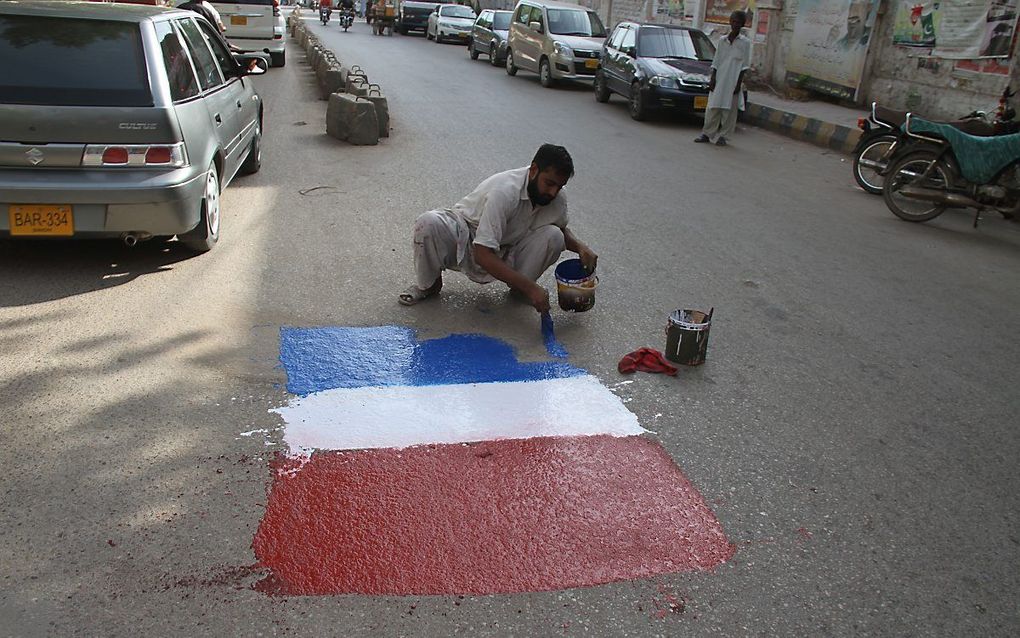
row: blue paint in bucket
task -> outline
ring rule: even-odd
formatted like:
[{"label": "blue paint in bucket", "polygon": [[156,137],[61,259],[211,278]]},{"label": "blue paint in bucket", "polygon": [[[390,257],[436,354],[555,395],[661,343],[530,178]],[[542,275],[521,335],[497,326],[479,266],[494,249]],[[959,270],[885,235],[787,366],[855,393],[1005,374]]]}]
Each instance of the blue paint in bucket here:
[{"label": "blue paint in bucket", "polygon": [[555,270],[555,278],[557,283],[558,301],[561,308],[566,311],[583,312],[593,308],[595,301],[595,290],[598,284],[598,278],[593,271],[589,272],[582,264],[580,259],[569,259],[558,264]]}]

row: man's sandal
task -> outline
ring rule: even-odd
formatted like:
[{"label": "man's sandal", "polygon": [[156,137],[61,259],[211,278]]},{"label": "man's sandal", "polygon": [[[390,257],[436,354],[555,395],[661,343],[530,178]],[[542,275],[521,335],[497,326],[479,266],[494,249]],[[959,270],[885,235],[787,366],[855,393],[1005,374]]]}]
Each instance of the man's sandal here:
[{"label": "man's sandal", "polygon": [[415,285],[411,286],[398,296],[398,303],[405,306],[412,306],[430,297],[437,295],[440,291],[442,287],[442,280],[440,277],[432,286],[425,290],[422,290]]}]

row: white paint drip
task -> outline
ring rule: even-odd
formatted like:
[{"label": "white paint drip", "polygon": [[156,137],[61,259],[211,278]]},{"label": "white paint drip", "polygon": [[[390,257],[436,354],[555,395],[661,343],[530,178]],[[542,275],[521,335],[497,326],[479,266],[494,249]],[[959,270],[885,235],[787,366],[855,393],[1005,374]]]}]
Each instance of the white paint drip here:
[{"label": "white paint drip", "polygon": [[592,375],[539,381],[421,386],[398,386],[334,389],[292,399],[288,405],[271,411],[280,414],[286,423],[284,439],[293,454],[306,454],[313,450],[333,449],[400,448],[424,444],[461,443],[499,439],[522,439],[546,436],[574,436],[593,435],[632,436],[646,432],[622,402]]},{"label": "white paint drip", "polygon": [[244,437],[248,437],[252,436],[256,434],[268,434],[270,430],[266,429],[256,429],[251,431],[241,432],[238,436]]}]

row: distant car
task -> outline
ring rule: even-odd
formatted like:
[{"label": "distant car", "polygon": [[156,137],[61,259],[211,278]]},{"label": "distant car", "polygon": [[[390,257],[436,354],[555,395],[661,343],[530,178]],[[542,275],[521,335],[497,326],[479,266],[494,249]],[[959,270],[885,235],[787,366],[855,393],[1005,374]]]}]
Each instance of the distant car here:
[{"label": "distant car", "polygon": [[284,20],[279,9],[279,0],[235,0],[231,1],[209,0],[219,13],[225,29],[225,35],[232,45],[246,52],[260,52],[270,55],[273,67],[283,67],[286,63],[286,30]]},{"label": "distant car", "polygon": [[606,42],[594,83],[595,97],[600,102],[607,102],[613,92],[628,99],[630,114],[636,120],[644,120],[652,109],[667,108],[687,112],[704,112],[708,102],[708,88],[715,48],[709,38],[698,29],[669,25],[624,22],[618,25]]},{"label": "distant car", "polygon": [[467,42],[469,38],[477,16],[470,7],[457,4],[441,4],[429,15],[427,24],[426,37],[440,43],[449,39],[455,39],[461,42]]},{"label": "distant car", "polygon": [[194,251],[210,251],[220,235],[220,193],[236,175],[260,170],[263,103],[247,76],[266,72],[268,64],[258,54],[231,55],[215,27],[195,12],[148,6],[46,0],[31,3],[0,2],[0,58],[5,62],[0,79],[0,211],[0,234],[14,239],[60,237],[119,237],[129,245],[154,236],[175,236]]},{"label": "distant car", "polygon": [[400,5],[396,26],[396,30],[401,34],[406,35],[411,31],[415,31],[419,30],[423,32],[427,30],[429,15],[439,6],[434,2],[420,2],[413,0],[404,0]]},{"label": "distant car", "polygon": [[521,0],[514,10],[509,32],[505,65],[507,73],[512,76],[522,69],[538,73],[542,85],[548,88],[553,86],[557,80],[576,79],[595,76],[606,32],[601,20],[594,10],[575,4],[545,0]]},{"label": "distant car", "polygon": [[471,59],[477,59],[480,54],[488,55],[490,63],[494,66],[502,66],[505,55],[510,22],[512,11],[484,10],[475,21],[468,46]]}]

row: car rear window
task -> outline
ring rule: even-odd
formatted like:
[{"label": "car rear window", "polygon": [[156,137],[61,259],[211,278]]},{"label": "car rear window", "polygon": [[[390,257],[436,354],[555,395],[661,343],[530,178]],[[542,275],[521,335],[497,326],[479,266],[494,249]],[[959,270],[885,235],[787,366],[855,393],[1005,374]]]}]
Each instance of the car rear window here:
[{"label": "car rear window", "polygon": [[493,23],[492,28],[495,30],[509,30],[510,19],[512,14],[509,12],[497,12],[493,17]]},{"label": "car rear window", "polygon": [[149,106],[153,104],[138,25],[134,23],[30,16],[0,15],[0,59],[2,63],[0,75],[0,103],[66,106]]}]

